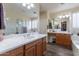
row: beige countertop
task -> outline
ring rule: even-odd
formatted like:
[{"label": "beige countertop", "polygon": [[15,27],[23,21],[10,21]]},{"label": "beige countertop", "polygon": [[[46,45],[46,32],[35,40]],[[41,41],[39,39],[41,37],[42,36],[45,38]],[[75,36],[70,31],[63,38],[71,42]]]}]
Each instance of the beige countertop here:
[{"label": "beige countertop", "polygon": [[66,31],[59,31],[55,32],[51,31],[48,31],[48,33],[57,33],[68,34],[72,34]]}]

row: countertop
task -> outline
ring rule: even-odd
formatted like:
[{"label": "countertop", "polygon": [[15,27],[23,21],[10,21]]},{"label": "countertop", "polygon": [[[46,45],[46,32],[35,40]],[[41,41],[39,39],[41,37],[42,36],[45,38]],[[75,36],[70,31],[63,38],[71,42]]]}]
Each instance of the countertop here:
[{"label": "countertop", "polygon": [[68,34],[72,34],[66,31],[60,31],[56,32],[50,31],[47,33],[57,33]]},{"label": "countertop", "polygon": [[70,32],[66,31],[61,31],[61,29],[54,29],[54,32],[53,31],[53,29],[48,29],[48,31],[47,29],[48,33],[59,33],[66,34],[72,34]]},{"label": "countertop", "polygon": [[9,51],[24,45],[32,42],[39,39],[47,36],[46,34],[42,34],[32,33],[30,34],[27,33],[23,34],[15,34],[4,36],[4,40],[0,42],[0,54],[2,54]]}]

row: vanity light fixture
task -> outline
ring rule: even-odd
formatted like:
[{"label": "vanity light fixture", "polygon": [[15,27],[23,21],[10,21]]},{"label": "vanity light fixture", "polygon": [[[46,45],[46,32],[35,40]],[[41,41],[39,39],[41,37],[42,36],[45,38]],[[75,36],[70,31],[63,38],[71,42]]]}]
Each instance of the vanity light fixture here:
[{"label": "vanity light fixture", "polygon": [[61,16],[59,16],[57,17],[61,19],[62,18],[67,18],[71,15],[65,15]]},{"label": "vanity light fixture", "polygon": [[66,18],[66,16],[62,16],[62,18]]},{"label": "vanity light fixture", "polygon": [[58,16],[58,18],[62,18],[62,16]]},{"label": "vanity light fixture", "polygon": [[64,15],[68,18],[70,15]]}]

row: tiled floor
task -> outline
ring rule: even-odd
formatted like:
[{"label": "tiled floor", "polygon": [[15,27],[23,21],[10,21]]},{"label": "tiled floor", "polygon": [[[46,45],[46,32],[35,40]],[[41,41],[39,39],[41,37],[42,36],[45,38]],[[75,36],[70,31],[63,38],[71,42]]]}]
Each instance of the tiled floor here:
[{"label": "tiled floor", "polygon": [[73,54],[72,50],[65,48],[61,46],[59,46],[55,44],[48,44],[47,47],[47,52],[46,56],[73,56]]}]

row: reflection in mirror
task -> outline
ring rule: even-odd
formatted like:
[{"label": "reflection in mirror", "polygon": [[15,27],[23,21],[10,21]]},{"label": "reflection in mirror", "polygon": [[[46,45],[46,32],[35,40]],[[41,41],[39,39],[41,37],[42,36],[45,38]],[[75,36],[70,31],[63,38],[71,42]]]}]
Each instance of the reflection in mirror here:
[{"label": "reflection in mirror", "polygon": [[70,29],[70,25],[71,27],[70,20],[70,15],[63,15],[65,16],[61,15],[63,16],[57,16],[52,18],[51,21],[52,25],[52,29],[50,30],[55,31],[68,31],[69,33]]},{"label": "reflection in mirror", "polygon": [[[5,18],[4,16],[5,20],[4,18],[5,26],[4,34],[6,35],[13,34],[18,34],[30,32],[34,32],[38,31],[38,26],[39,14],[39,10],[38,6],[40,6],[38,4],[34,4],[35,7],[30,9],[30,10],[25,7],[23,7],[21,3],[14,3],[8,4],[10,3],[4,3],[4,10]],[[35,13],[34,14],[34,12],[35,12]]]},{"label": "reflection in mirror", "polygon": [[36,32],[38,29],[38,20],[37,19],[29,20],[20,20],[18,19],[14,20],[10,20],[10,18],[6,18],[5,23],[6,27],[5,25],[6,29],[5,27],[5,33],[6,35],[11,34],[18,34],[30,32]]},{"label": "reflection in mirror", "polygon": [[10,18],[6,18],[5,21],[5,34],[12,34],[10,33],[14,34],[18,33],[16,34],[21,33],[21,30],[22,24],[19,24],[21,22],[22,23],[21,20],[17,19],[15,20],[14,18],[13,20]]}]

